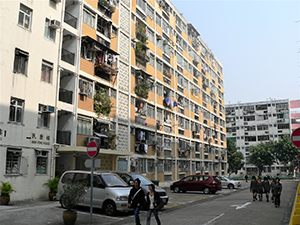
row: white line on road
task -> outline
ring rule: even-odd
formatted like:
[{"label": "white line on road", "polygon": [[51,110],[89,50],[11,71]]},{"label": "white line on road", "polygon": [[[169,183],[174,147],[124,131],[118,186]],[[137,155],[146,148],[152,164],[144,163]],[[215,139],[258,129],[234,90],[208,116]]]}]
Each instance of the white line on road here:
[{"label": "white line on road", "polygon": [[226,213],[222,213],[222,214],[216,217],[204,224],[205,225],[207,225],[221,217]]},{"label": "white line on road", "polygon": [[251,204],[251,202],[248,202],[242,205],[231,205],[231,207],[236,207],[236,210],[244,208],[246,208],[246,206]]}]

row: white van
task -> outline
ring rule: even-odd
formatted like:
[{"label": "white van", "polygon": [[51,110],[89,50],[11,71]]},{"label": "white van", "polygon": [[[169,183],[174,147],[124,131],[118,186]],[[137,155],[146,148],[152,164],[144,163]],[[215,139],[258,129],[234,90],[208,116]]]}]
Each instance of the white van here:
[{"label": "white van", "polygon": [[[128,211],[133,210],[128,208],[128,198],[131,187],[128,186],[117,174],[97,172],[95,170],[93,178],[93,206],[103,209],[106,215],[112,216],[116,214],[117,211]],[[70,183],[82,182],[90,184],[91,175],[91,171],[79,171],[76,170],[72,171],[68,171],[64,172],[60,178],[58,186],[58,190],[56,196],[57,200],[59,200],[63,208],[64,206],[60,200],[63,190],[63,185]],[[87,193],[83,202],[79,203],[81,205],[90,206],[90,194],[91,189],[89,187]]]}]

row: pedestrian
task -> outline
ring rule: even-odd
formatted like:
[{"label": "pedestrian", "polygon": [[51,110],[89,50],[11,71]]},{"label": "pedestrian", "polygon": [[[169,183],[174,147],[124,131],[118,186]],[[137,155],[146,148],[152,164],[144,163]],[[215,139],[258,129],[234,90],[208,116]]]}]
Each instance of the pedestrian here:
[{"label": "pedestrian", "polygon": [[248,175],[246,173],[245,178],[246,182],[248,182]]},{"label": "pedestrian", "polygon": [[274,194],[275,180],[273,177],[271,180],[271,192],[272,196],[271,197],[272,203],[274,203]]},{"label": "pedestrian", "polygon": [[140,186],[141,181],[137,178],[134,182],[134,186],[130,191],[128,199],[128,207],[134,209],[135,221],[136,225],[141,225],[140,222],[139,212],[145,200],[145,197],[143,189]]},{"label": "pedestrian", "polygon": [[150,225],[151,215],[153,213],[155,217],[157,224],[157,225],[161,225],[160,218],[159,220],[158,213],[158,207],[160,203],[161,200],[158,192],[155,191],[155,186],[152,184],[150,184],[149,187],[149,191],[147,194],[147,206],[148,210],[147,215],[147,225]]},{"label": "pedestrian", "polygon": [[255,176],[252,176],[252,179],[250,185],[250,192],[252,192],[253,200],[253,201],[257,200],[257,196],[256,198],[257,192],[257,182]]},{"label": "pedestrian", "polygon": [[259,178],[257,184],[257,191],[259,199],[259,201],[262,201],[263,187],[263,183],[260,177]]},{"label": "pedestrian", "polygon": [[270,189],[270,185],[269,181],[267,177],[264,177],[263,186],[264,194],[265,192],[266,196],[267,202],[269,202],[269,197]]},{"label": "pedestrian", "polygon": [[275,181],[274,191],[275,203],[275,207],[279,207],[280,205],[280,197],[282,190],[282,184],[280,183],[280,179],[277,177]]}]

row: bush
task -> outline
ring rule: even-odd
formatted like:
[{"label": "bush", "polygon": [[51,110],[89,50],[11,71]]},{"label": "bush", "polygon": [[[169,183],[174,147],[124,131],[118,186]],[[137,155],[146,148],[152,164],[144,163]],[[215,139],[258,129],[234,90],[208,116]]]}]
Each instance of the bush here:
[{"label": "bush", "polygon": [[69,183],[64,185],[63,188],[63,192],[61,196],[60,200],[63,206],[64,207],[68,210],[66,211],[72,211],[72,210],[78,203],[83,201],[85,197],[85,195],[87,191],[87,187],[85,184],[81,183],[77,182],[79,183]]},{"label": "bush", "polygon": [[59,180],[59,179],[60,178],[56,177],[52,179],[48,179],[48,181],[43,184],[43,187],[45,187],[49,188],[49,191],[52,192],[56,193],[57,192],[57,188]]}]

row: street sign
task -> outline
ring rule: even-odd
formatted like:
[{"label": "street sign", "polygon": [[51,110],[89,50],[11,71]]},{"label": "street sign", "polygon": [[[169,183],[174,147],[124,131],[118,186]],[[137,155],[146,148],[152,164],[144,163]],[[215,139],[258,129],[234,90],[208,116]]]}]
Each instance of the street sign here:
[{"label": "street sign", "polygon": [[300,128],[297,128],[297,129],[293,131],[291,138],[292,142],[296,147],[300,148]]},{"label": "street sign", "polygon": [[[84,164],[86,168],[91,168],[92,164],[92,159],[86,159]],[[94,167],[96,168],[100,168],[101,166],[101,159],[95,159],[94,163]]]},{"label": "street sign", "polygon": [[87,152],[88,156],[92,157],[91,158],[95,157],[98,153],[98,148],[96,142],[92,141],[88,144],[87,148]]}]

